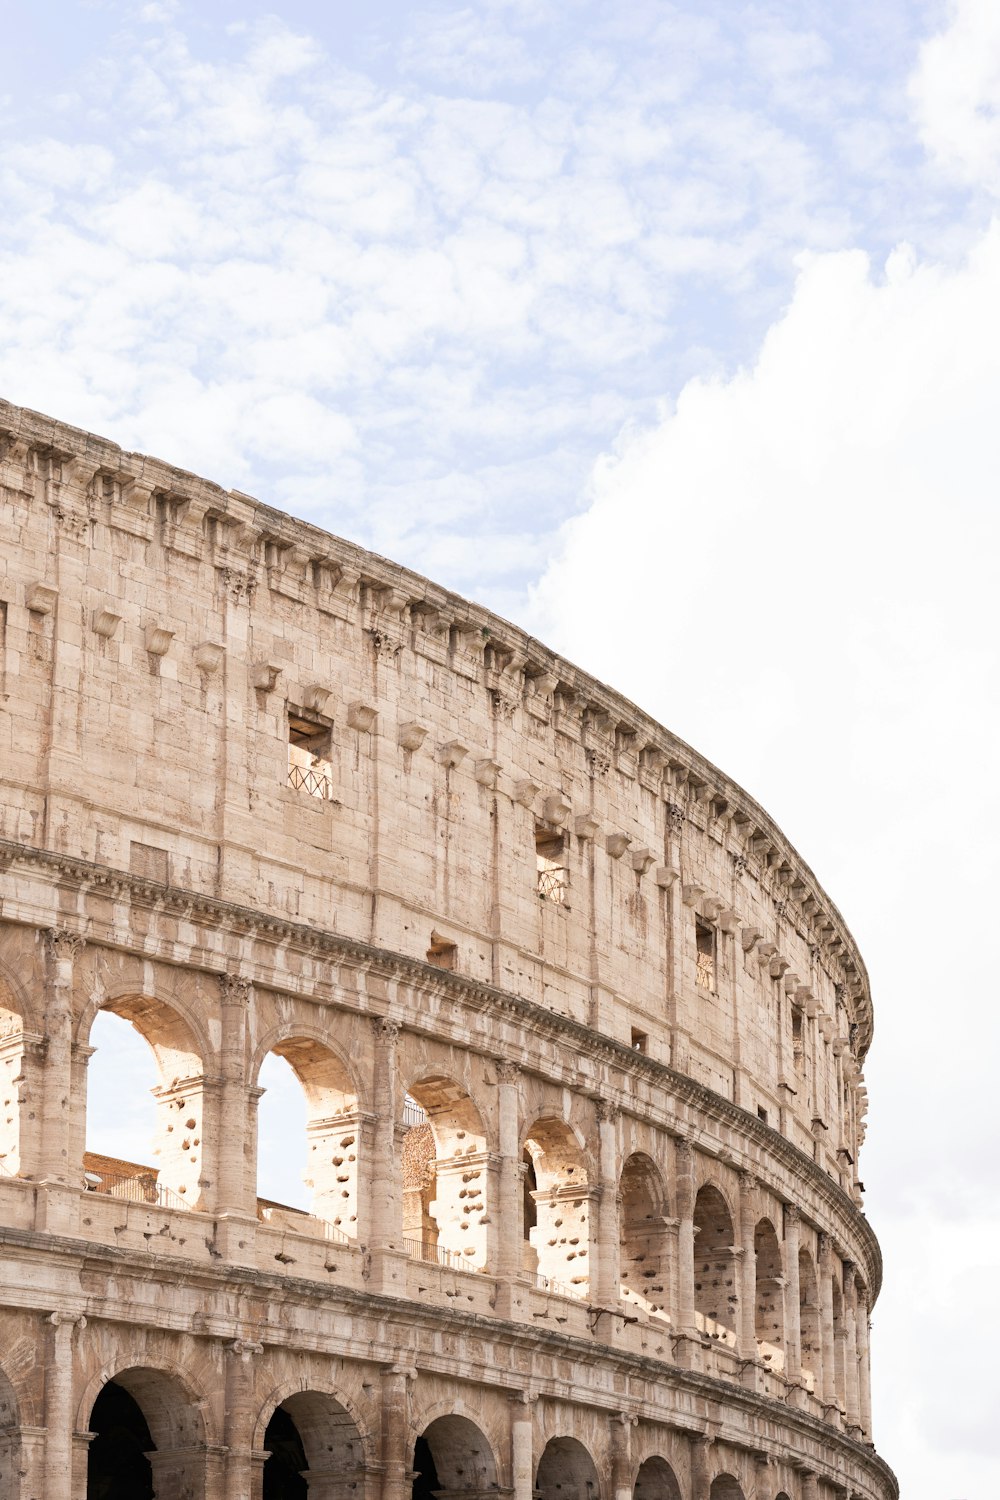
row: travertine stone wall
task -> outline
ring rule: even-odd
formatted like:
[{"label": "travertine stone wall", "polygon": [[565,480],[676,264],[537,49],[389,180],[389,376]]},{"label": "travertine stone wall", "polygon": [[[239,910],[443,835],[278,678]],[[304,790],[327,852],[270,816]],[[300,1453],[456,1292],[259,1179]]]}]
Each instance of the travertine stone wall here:
[{"label": "travertine stone wall", "polygon": [[[765,812],[697,752],[514,627],[410,573],[245,497],[0,402],[0,1233],[6,1245],[0,1276],[0,1497],[85,1496],[89,1422],[107,1380],[131,1394],[148,1425],[157,1495],[258,1496],[278,1408],[301,1440],[311,1496],[410,1497],[416,1440],[442,1490],[653,1500],[896,1495],[893,1478],[871,1448],[867,1321],[882,1269],[856,1175],[866,1101],[861,1069],[873,1026],[866,972],[838,911]],[[151,1045],[160,1076],[155,1158],[119,1173],[84,1160],[90,1027],[101,1009],[126,1018]],[[272,1051],[289,1061],[306,1095],[309,1215],[257,1202],[259,1068]]]}]

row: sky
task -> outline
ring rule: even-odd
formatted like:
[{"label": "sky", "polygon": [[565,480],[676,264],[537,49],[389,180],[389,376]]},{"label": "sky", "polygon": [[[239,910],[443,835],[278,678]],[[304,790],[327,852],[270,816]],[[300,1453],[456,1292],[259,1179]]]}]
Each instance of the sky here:
[{"label": "sky", "polygon": [[[993,1500],[999,1491],[996,1285],[1000,1279],[1000,1159],[992,1105],[1000,1040],[993,951],[997,909],[997,418],[1000,390],[1000,9],[992,0],[757,0],[484,1],[475,5],[362,3],[0,3],[0,393],[273,502],[495,607],[639,703],[733,775],[776,817],[845,914],[871,971],[877,1031],[867,1070],[872,1110],[861,1170],[887,1273],[873,1321],[876,1438],[909,1500]],[[277,1071],[261,1110],[285,1108]]]}]

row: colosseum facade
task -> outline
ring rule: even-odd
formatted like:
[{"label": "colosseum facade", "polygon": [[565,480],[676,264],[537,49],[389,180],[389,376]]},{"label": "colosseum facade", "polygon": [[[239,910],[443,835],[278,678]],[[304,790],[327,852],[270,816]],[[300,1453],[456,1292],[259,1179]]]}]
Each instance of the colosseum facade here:
[{"label": "colosseum facade", "polygon": [[[0,403],[0,998],[3,1110],[0,1140],[0,1497],[4,1500],[490,1500],[896,1500],[896,1481],[870,1442],[869,1319],[882,1268],[857,1179],[872,1013],[866,969],[838,911],[768,814],[722,772],[614,692],[503,620],[412,573],[256,501],[37,414]],[[156,1140],[128,1162],[87,1155],[87,1083],[93,1021],[103,1009],[131,1022],[157,1059]],[[272,1052],[295,1070],[309,1115],[301,1162],[310,1212],[260,1199],[257,1187],[259,1073]]]}]

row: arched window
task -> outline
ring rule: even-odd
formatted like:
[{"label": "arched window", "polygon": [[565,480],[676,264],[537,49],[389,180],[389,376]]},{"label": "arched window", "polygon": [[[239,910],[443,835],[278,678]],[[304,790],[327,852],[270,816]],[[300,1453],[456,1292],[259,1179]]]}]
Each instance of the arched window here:
[{"label": "arched window", "polygon": [[263,1448],[267,1455],[263,1472],[263,1500],[306,1500],[315,1479],[316,1487],[327,1493],[325,1486],[335,1480],[337,1494],[345,1500],[356,1494],[360,1498],[364,1495],[365,1463],[363,1443],[352,1417],[333,1396],[323,1392],[308,1390],[294,1392],[275,1406],[267,1422],[263,1437]]},{"label": "arched window", "polygon": [[479,1270],[486,1267],[488,1248],[488,1157],[484,1127],[478,1110],[465,1088],[445,1076],[433,1075],[413,1083],[405,1096],[403,1124],[408,1126],[402,1149],[404,1242],[411,1254],[453,1265],[457,1269]]},{"label": "arched window", "polygon": [[582,1443],[571,1437],[556,1437],[547,1442],[538,1465],[535,1486],[536,1500],[600,1500],[600,1481],[593,1459]]},{"label": "arched window", "polygon": [[780,1246],[775,1229],[769,1220],[761,1219],[756,1226],[754,1240],[756,1271],[755,1334],[759,1357],[774,1371],[784,1370],[784,1284]]},{"label": "arched window", "polygon": [[88,1448],[87,1500],[102,1500],[119,1496],[139,1500],[204,1500],[206,1449],[203,1421],[199,1405],[175,1378],[155,1369],[136,1367],[121,1372],[103,1386],[93,1405],[87,1426],[95,1435]]},{"label": "arched window", "polygon": [[662,1181],[652,1161],[645,1155],[638,1153],[629,1157],[624,1166],[619,1184],[621,1296],[650,1315],[668,1319],[668,1250],[664,1220],[664,1193]]},{"label": "arched window", "polygon": [[531,1162],[536,1182],[534,1197],[536,1221],[528,1236],[537,1254],[538,1274],[557,1291],[561,1290],[576,1296],[586,1295],[589,1285],[590,1193],[584,1156],[570,1127],[560,1119],[537,1120],[526,1133],[525,1149]]},{"label": "arched window", "polygon": [[317,1232],[308,1219],[318,1220],[330,1232],[350,1238],[357,1237],[359,1132],[356,1091],[346,1066],[337,1054],[313,1038],[292,1036],[276,1044],[260,1066],[260,1082],[265,1091],[258,1107],[257,1193],[259,1215],[264,1222],[306,1233]]},{"label": "arched window", "polygon": [[673,1469],[662,1457],[652,1456],[644,1461],[637,1474],[633,1490],[633,1500],[682,1500],[681,1491]]},{"label": "arched window", "polygon": [[730,1345],[735,1345],[737,1295],[734,1274],[734,1235],[732,1218],[725,1200],[717,1188],[706,1184],[697,1194],[694,1213],[695,1305],[696,1326],[713,1338]]},{"label": "arched window", "polygon": [[498,1492],[498,1482],[496,1464],[490,1443],[476,1424],[463,1416],[449,1415],[434,1419],[416,1441],[413,1458],[413,1500],[446,1500],[450,1493],[464,1500],[488,1500]]}]

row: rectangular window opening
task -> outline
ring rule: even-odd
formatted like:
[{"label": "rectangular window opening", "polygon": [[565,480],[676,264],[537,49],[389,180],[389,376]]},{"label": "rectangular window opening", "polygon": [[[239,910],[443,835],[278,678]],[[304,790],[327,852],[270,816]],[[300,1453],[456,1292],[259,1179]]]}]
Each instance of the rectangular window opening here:
[{"label": "rectangular window opening", "polygon": [[631,1046],[633,1050],[643,1054],[647,1054],[648,1044],[648,1035],[632,1027],[631,1032]]},{"label": "rectangular window opening", "polygon": [[539,825],[536,829],[535,838],[537,878],[537,893],[540,899],[559,905],[565,905],[567,900],[569,877],[569,872],[566,862],[566,838],[564,834]]},{"label": "rectangular window opening", "polygon": [[426,959],[428,963],[440,969],[448,971],[454,971],[456,967],[457,955],[457,945],[453,942],[432,930],[430,945],[426,955]]},{"label": "rectangular window opening", "polygon": [[768,1112],[766,1108],[758,1104],[757,1110],[757,1114],[760,1121],[766,1125],[768,1122]]},{"label": "rectangular window opening", "polygon": [[716,990],[716,932],[713,926],[697,917],[696,922],[696,937],[697,959],[696,982],[699,987],[712,992]]},{"label": "rectangular window opening", "polygon": [[796,1070],[803,1074],[805,1068],[803,1029],[803,1020],[802,1011],[797,1007],[792,1007],[792,1036],[794,1063]]},{"label": "rectangular window opening", "polygon": [[332,800],[332,769],[330,760],[331,742],[331,727],[320,719],[310,717],[295,709],[288,708],[288,786],[321,800]]}]

